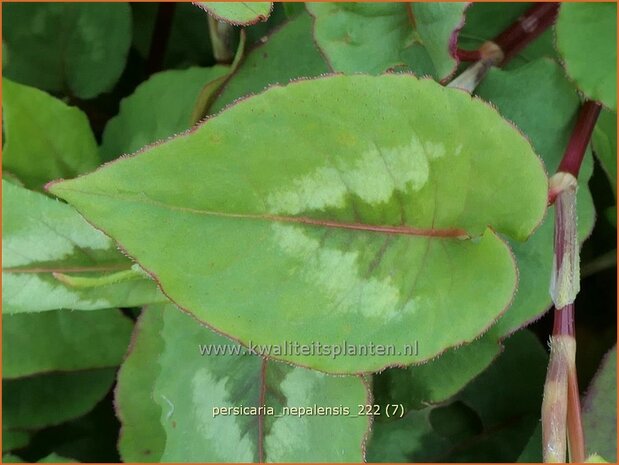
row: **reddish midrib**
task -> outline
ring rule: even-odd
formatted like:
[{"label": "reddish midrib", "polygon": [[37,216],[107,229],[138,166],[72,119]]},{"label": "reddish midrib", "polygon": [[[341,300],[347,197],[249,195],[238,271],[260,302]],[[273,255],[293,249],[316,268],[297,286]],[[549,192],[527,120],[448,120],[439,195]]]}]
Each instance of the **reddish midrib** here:
[{"label": "reddish midrib", "polygon": [[260,375],[259,400],[258,403],[259,410],[258,419],[258,463],[264,463],[264,415],[260,414],[260,407],[265,406],[266,394],[266,377],[267,361],[264,357],[261,364]]},{"label": "reddish midrib", "polygon": [[355,230],[391,234],[433,237],[469,237],[468,233],[464,230],[455,228],[449,229],[431,229],[417,228],[406,226],[393,226],[371,225],[359,223],[345,223],[328,220],[321,220],[304,217],[269,216],[264,218],[280,222],[297,223],[321,227]]}]

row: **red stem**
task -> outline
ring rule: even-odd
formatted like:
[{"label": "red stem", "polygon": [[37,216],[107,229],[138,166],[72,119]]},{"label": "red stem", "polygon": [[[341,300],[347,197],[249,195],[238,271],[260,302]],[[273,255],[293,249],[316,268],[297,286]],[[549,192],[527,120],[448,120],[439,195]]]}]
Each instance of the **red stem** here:
[{"label": "red stem", "polygon": [[601,104],[593,101],[586,101],[581,108],[574,128],[571,135],[568,145],[558,169],[558,172],[568,172],[577,178],[584,155],[601,109]]},{"label": "red stem", "polygon": [[500,47],[503,52],[504,56],[502,63],[503,65],[516,55],[532,41],[544,32],[555,21],[559,7],[559,3],[537,3],[524,13],[518,20],[496,37],[493,41]]},{"label": "red stem", "polygon": [[574,328],[574,304],[572,303],[561,309],[555,309],[554,318],[553,335],[567,335],[573,337],[575,333]]},{"label": "red stem", "polygon": [[475,62],[481,60],[481,54],[479,50],[475,50],[471,51],[462,49],[457,47],[456,52],[456,57],[459,61],[464,62]]}]

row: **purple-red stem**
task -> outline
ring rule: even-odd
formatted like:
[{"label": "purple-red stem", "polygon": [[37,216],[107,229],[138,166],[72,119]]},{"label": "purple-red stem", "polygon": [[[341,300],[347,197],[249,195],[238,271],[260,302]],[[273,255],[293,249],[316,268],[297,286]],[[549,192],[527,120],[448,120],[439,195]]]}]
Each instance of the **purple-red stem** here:
[{"label": "purple-red stem", "polygon": [[147,71],[149,75],[162,70],[163,66],[168,42],[171,31],[176,5],[174,2],[161,2],[158,6],[157,14],[153,30],[148,58],[147,59]]},{"label": "purple-red stem", "polygon": [[[558,11],[559,3],[537,3],[529,9],[510,26],[492,40],[495,44],[499,46],[503,54],[503,58],[499,65],[504,65],[516,55],[531,42],[544,32],[555,21]],[[456,55],[459,60],[464,62],[477,61],[484,58],[480,50],[469,51],[461,49],[456,49]]]},{"label": "purple-red stem", "polygon": [[594,128],[601,109],[601,103],[587,100],[581,107],[576,124],[573,130],[566,150],[559,166],[558,172],[567,172],[571,174],[577,179],[579,171]]}]

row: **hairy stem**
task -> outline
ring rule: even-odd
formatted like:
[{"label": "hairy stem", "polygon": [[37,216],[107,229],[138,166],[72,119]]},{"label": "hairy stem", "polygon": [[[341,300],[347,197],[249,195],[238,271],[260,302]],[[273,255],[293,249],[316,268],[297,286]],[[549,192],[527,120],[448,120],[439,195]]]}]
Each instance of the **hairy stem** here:
[{"label": "hairy stem", "polygon": [[551,352],[544,393],[544,400],[542,408],[542,421],[544,462],[561,462],[566,460],[565,448],[569,444],[569,457],[571,462],[583,462],[585,458],[585,443],[581,417],[580,397],[575,360],[576,349],[575,328],[575,307],[574,302],[580,286],[579,259],[579,247],[577,233],[576,198],[577,177],[601,107],[597,102],[586,101],[582,106],[557,173],[550,180],[549,203],[555,203],[555,229],[554,258],[551,282],[551,294],[555,307],[553,334],[551,338]]}]

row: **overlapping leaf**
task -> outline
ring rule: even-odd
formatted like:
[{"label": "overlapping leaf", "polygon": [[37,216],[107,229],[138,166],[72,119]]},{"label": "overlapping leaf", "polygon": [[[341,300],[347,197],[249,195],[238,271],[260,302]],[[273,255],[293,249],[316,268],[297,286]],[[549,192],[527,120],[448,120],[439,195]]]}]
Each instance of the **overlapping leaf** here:
[{"label": "overlapping leaf", "polygon": [[[285,84],[292,80],[302,78],[315,77],[328,72],[328,67],[312,40],[312,21],[308,13],[304,11],[272,34],[265,43],[252,49],[245,57],[237,70],[226,83],[213,105],[211,112],[215,113],[239,98],[253,93],[257,93],[274,84]],[[290,50],[291,43],[295,46],[295,53],[291,55]]]},{"label": "overlapping leaf", "polygon": [[166,71],[152,76],[140,85],[133,94],[122,101],[119,114],[108,123],[103,136],[102,151],[105,159],[113,159],[123,154],[132,153],[149,144],[187,130],[192,124],[191,118],[195,103],[204,85],[227,74],[227,67],[215,66],[210,68],[194,68]]},{"label": "overlapping leaf", "polygon": [[[516,460],[538,423],[547,358],[545,351],[534,335],[526,331],[521,331],[506,340],[504,353],[486,370],[453,399],[451,405],[410,411],[404,418],[388,421],[377,421],[374,426],[368,452],[368,460],[374,462],[488,462],[500,457],[508,462]],[[527,376],[522,376],[522,366],[527,368]]]},{"label": "overlapping leaf", "polygon": [[603,109],[600,114],[592,136],[592,143],[594,152],[598,158],[609,179],[611,187],[616,196],[617,182],[617,114],[606,109]]},{"label": "overlapping leaf", "polygon": [[16,378],[41,373],[59,371],[71,371],[83,369],[109,367],[119,365],[128,342],[132,327],[131,321],[115,310],[103,310],[88,312],[71,312],[58,310],[39,313],[3,315],[3,379]]},{"label": "overlapping leaf", "polygon": [[[242,102],[188,134],[80,178],[53,185],[49,190],[73,203],[88,219],[120,242],[146,269],[156,274],[163,291],[198,318],[246,343],[281,344],[290,339],[303,344],[395,344],[392,356],[334,358],[329,355],[274,355],[302,365],[337,372],[371,371],[392,364],[426,360],[454,344],[474,338],[499,316],[511,300],[516,278],[511,255],[494,233],[484,229],[488,226],[522,241],[536,226],[545,212],[547,179],[529,144],[488,106],[461,93],[407,75],[377,76],[341,76],[292,84]],[[492,292],[480,293],[470,283],[492,281]],[[405,349],[419,339],[417,355]],[[466,235],[479,236],[478,241],[462,240]],[[467,123],[485,130],[467,131]],[[329,94],[333,98],[316,100],[317,96]]]},{"label": "overlapping leaf", "polygon": [[[24,313],[65,308],[88,310],[166,301],[165,297],[158,291],[153,281],[137,273],[129,280],[116,282],[112,279],[98,285],[97,281],[131,271],[131,262],[118,251],[112,241],[85,221],[72,207],[35,192],[29,191],[3,180],[2,212],[3,216],[3,291],[2,300],[4,313]],[[71,281],[70,277],[85,277],[92,280],[92,285],[79,285]],[[57,279],[69,276],[69,282]]]},{"label": "overlapping leaf", "polygon": [[92,98],[110,89],[120,76],[125,65],[131,39],[131,13],[127,3],[32,3],[28,4],[10,3],[3,8],[3,70],[4,76],[21,83],[58,93],[84,98]]},{"label": "overlapping leaf", "polygon": [[[304,369],[264,361],[261,357],[241,352],[241,347],[212,332],[172,306],[148,308],[140,321],[134,348],[122,369],[117,394],[117,400],[123,422],[121,449],[125,461],[143,457],[150,461],[243,462],[265,461],[272,462],[359,462],[363,460],[363,451],[369,420],[367,416],[357,416],[358,404],[365,405],[368,394],[360,377],[333,377]],[[139,403],[132,402],[136,385],[150,384],[154,378],[156,382],[152,396],[143,396]],[[273,408],[272,413],[267,410],[233,414],[215,413],[215,409],[234,408],[256,408],[262,406]],[[315,406],[336,408],[343,412],[329,415],[306,413]],[[307,410],[305,415],[284,411],[286,407]],[[200,347],[215,351],[209,355],[200,356]],[[350,414],[343,413],[344,406],[349,409]],[[179,377],[186,380],[182,384],[177,381]],[[179,366],[179,357],[185,362]]]},{"label": "overlapping leaf", "polygon": [[588,390],[583,406],[583,424],[587,441],[586,443],[589,454],[600,454],[608,461],[615,462],[617,455],[617,387],[616,383],[617,375],[617,354],[615,346],[606,356],[600,368]]},{"label": "overlapping leaf", "polygon": [[570,3],[562,4],[560,8],[556,26],[556,46],[564,61],[566,72],[584,94],[591,100],[599,100],[613,111],[617,111],[617,52],[616,48],[617,36],[617,6],[615,2],[609,3]]},{"label": "overlapping leaf", "polygon": [[59,424],[85,414],[91,410],[109,391],[114,381],[115,375],[115,369],[108,368],[101,369],[39,375],[13,380],[3,380],[3,398],[8,400],[3,403],[2,416],[3,426],[14,429],[36,429]]},{"label": "overlapping leaf", "polygon": [[272,2],[196,2],[195,4],[206,11],[217,19],[234,25],[243,26],[247,26],[262,21],[266,21],[270,14],[273,7]]},{"label": "overlapping leaf", "polygon": [[464,20],[463,14],[467,3],[350,3],[326,2],[324,3],[309,3],[305,6],[315,19],[314,28],[315,40],[334,70],[349,73],[365,72],[375,74],[379,74],[391,68],[405,67],[421,75],[428,74],[441,80],[450,76],[455,70],[457,63],[454,53],[458,30],[462,27]]},{"label": "overlapping leaf", "polygon": [[4,79],[3,84],[3,120],[6,140],[3,150],[2,166],[30,188],[41,189],[48,181],[61,177],[72,177],[95,168],[99,163],[98,149],[86,115],[77,108],[72,107],[42,91]]}]

